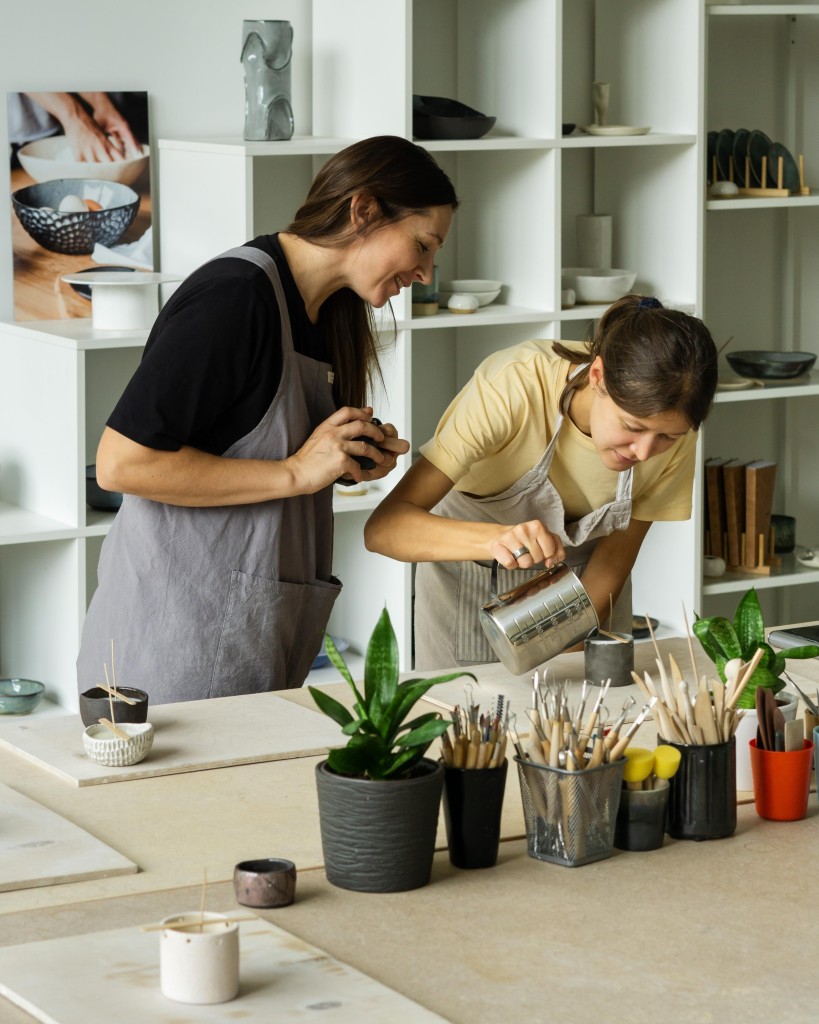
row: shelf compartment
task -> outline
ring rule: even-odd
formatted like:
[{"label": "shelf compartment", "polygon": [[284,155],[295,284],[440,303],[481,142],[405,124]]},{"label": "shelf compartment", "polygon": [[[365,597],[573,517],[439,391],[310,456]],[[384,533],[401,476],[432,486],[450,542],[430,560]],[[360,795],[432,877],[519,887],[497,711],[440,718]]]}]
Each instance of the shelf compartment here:
[{"label": "shelf compartment", "polygon": [[711,596],[736,592],[743,592],[753,587],[758,590],[782,588],[810,584],[819,583],[819,569],[801,566],[793,555],[782,555],[782,565],[772,567],[770,575],[739,572],[727,572],[719,578],[704,578],[702,590],[704,596]]},{"label": "shelf compartment", "polygon": [[24,544],[41,541],[74,539],[78,536],[78,529],[74,526],[47,517],[4,501],[0,501],[0,545]]},{"label": "shelf compartment", "polygon": [[793,384],[770,382],[762,387],[756,386],[746,389],[734,391],[718,391],[715,397],[715,403],[724,404],[740,402],[819,396],[819,372],[814,370],[807,375],[808,381]]}]

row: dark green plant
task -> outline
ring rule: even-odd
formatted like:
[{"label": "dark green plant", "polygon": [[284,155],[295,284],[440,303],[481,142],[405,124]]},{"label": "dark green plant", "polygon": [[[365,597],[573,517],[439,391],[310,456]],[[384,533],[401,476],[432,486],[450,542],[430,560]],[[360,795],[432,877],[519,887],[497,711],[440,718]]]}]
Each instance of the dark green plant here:
[{"label": "dark green plant", "polygon": [[355,684],[346,664],[329,635],[324,635],[327,655],[351,688],[355,697],[354,714],[327,693],[313,686],[309,689],[319,709],[340,725],[344,734],[350,737],[346,747],[332,750],[328,757],[328,767],[341,774],[380,780],[406,777],[423,757],[430,744],[447,730],[449,724],[436,712],[423,714],[409,721],[404,721],[415,704],[432,686],[464,676],[476,679],[471,673],[460,671],[430,679],[411,679],[399,683],[398,650],[396,637],[385,607],[372,634],[366,654],[363,695]]},{"label": "dark green plant", "polygon": [[755,708],[755,692],[758,687],[768,688],[776,695],[786,684],[781,678],[786,665],[785,659],[805,659],[819,656],[819,645],[807,645],[777,652],[766,642],[763,618],[755,588],[751,588],[742,598],[737,608],[733,622],[722,616],[702,618],[696,615],[693,631],[705,652],[714,663],[721,679],[726,681],[725,666],[730,661],[739,657],[745,662],[749,662],[759,647],[765,652],[738,702],[738,707]]}]

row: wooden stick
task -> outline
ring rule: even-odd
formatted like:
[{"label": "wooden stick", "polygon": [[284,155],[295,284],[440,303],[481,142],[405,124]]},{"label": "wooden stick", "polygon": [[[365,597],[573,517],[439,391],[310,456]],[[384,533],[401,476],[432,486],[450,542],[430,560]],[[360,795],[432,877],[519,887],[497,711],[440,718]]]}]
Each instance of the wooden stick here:
[{"label": "wooden stick", "polygon": [[[115,716],[113,704],[113,699],[114,693],[109,684],[106,689],[107,694],[108,693],[110,713],[112,722],[115,722]],[[108,675],[107,666],[104,662],[104,672],[106,679],[106,683],[108,683]]]},{"label": "wooden stick", "polygon": [[117,687],[115,666],[114,655],[114,641],[112,637],[111,642],[111,651],[112,671],[112,675],[113,687],[116,692]]},{"label": "wooden stick", "polygon": [[112,696],[117,700],[118,700],[129,705],[134,705],[138,703],[135,699],[126,696],[120,691],[114,689],[103,683],[99,683],[97,687]]},{"label": "wooden stick", "polygon": [[109,720],[103,717],[98,719],[99,723],[106,727],[114,734],[116,738],[124,740],[130,740],[131,738],[128,734],[116,726],[115,722]]},{"label": "wooden stick", "polygon": [[203,931],[204,925],[204,912],[206,896],[207,882],[207,869],[205,865],[204,872],[203,883],[200,904],[200,932]]},{"label": "wooden stick", "polygon": [[767,155],[762,157],[761,166],[761,176],[760,187],[764,189],[767,187]]},{"label": "wooden stick", "polygon": [[456,705],[451,705],[425,694],[422,699],[428,702],[449,712],[454,712]]},{"label": "wooden stick", "polygon": [[697,670],[693,647],[692,639],[684,603],[683,601],[682,608],[685,627],[692,667],[693,676],[696,681],[697,678]]},{"label": "wooden stick", "polygon": [[735,686],[730,696],[726,699],[725,706],[726,710],[731,710],[735,708],[740,696],[746,687],[764,654],[764,648],[758,648],[750,662],[746,665],[740,676],[737,677]]},{"label": "wooden stick", "polygon": [[615,640],[621,643],[628,644],[629,640],[614,633],[608,631],[599,627],[597,631],[599,634],[611,639]]},{"label": "wooden stick", "polygon": [[746,155],[745,162],[745,187],[746,189],[750,188],[750,157]]},{"label": "wooden stick", "polygon": [[777,163],[777,186],[780,190],[783,188],[783,178],[784,174],[783,165],[783,157],[779,155]]}]

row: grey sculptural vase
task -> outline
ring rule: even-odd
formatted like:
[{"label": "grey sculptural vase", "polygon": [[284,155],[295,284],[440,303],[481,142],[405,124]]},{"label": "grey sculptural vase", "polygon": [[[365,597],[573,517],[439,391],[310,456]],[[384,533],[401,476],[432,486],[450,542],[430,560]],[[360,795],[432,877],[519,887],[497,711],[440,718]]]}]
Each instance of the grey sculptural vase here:
[{"label": "grey sculptural vase", "polygon": [[243,38],[241,56],[245,81],[245,112],[244,139],[248,141],[288,140],[293,136],[294,124],[291,102],[291,67],[293,32],[290,22],[279,20],[244,20],[243,25]]}]

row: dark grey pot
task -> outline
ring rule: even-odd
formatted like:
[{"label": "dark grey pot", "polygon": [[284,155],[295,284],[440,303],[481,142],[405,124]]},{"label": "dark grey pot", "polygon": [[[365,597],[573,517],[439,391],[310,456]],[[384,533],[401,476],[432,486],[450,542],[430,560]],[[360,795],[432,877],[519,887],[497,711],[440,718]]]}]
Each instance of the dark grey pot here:
[{"label": "dark grey pot", "polygon": [[428,883],[431,871],[444,775],[443,765],[426,758],[419,763],[422,773],[408,779],[376,781],[339,775],[329,770],[325,760],[316,766],[321,835],[326,875],[329,882],[341,888],[364,892],[394,892],[415,889]]}]

